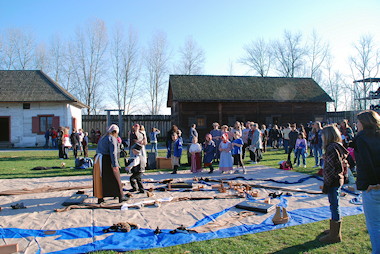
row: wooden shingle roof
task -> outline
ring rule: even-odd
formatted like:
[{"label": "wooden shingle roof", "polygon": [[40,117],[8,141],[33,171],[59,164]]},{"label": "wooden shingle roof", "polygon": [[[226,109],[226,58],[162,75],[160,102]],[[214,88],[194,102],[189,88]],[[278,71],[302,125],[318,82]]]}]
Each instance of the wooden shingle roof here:
[{"label": "wooden shingle roof", "polygon": [[43,72],[39,70],[0,70],[0,102],[25,102],[29,103],[32,102],[64,102],[72,104],[80,108],[88,107],[81,102]]},{"label": "wooden shingle roof", "polygon": [[332,102],[331,97],[311,78],[296,78],[274,77],[237,76],[190,75],[170,75],[169,84],[168,100],[167,105],[171,106],[172,101],[211,102],[223,101],[238,102],[250,101],[258,102],[263,101],[312,102]]}]

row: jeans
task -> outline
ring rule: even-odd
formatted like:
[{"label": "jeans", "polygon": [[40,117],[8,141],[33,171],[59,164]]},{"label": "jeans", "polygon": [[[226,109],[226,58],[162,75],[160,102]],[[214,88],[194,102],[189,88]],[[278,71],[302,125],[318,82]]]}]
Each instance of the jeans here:
[{"label": "jeans", "polygon": [[57,138],[53,138],[52,141],[52,146],[53,148],[57,148]]},{"label": "jeans", "polygon": [[158,150],[157,143],[158,142],[151,142],[151,151],[152,153],[154,148],[155,152],[156,154],[157,152],[157,148]]},{"label": "jeans", "polygon": [[283,144],[285,151],[286,154],[288,154],[289,144],[289,139],[283,139]]},{"label": "jeans", "polygon": [[315,164],[316,166],[320,166],[322,167],[323,165],[321,157],[322,155],[322,146],[318,144],[314,144],[313,147],[313,152],[315,160]]},{"label": "jeans", "polygon": [[328,199],[330,204],[331,218],[334,221],[340,221],[341,219],[341,215],[339,203],[339,199],[341,188],[342,187],[330,187],[328,191]]},{"label": "jeans", "polygon": [[278,140],[278,147],[279,149],[282,145],[283,147],[283,140],[284,139],[280,138]]},{"label": "jeans", "polygon": [[371,190],[368,192],[363,190],[362,196],[364,212],[366,219],[366,223],[372,246],[372,253],[380,254],[380,215],[380,190]]},{"label": "jeans", "polygon": [[296,158],[298,167],[300,164],[300,157],[302,156],[303,165],[306,165],[306,160],[305,151],[306,153],[305,149],[296,149],[295,154],[296,152]]}]

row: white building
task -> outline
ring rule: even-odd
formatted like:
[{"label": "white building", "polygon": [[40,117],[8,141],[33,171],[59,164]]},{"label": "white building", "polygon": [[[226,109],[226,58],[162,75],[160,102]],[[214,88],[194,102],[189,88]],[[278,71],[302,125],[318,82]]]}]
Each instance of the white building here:
[{"label": "white building", "polygon": [[43,72],[38,70],[4,70],[0,72],[0,145],[4,146],[27,147],[41,146],[45,144],[45,139],[44,135],[47,129],[53,127],[57,130],[59,126],[66,126],[70,128],[82,128],[82,122],[81,109],[87,107]]}]

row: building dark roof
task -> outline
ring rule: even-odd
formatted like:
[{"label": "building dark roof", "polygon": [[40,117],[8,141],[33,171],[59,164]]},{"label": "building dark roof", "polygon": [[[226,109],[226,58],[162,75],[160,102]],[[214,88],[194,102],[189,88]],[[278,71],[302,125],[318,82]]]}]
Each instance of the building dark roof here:
[{"label": "building dark roof", "polygon": [[0,102],[65,102],[80,108],[88,107],[81,102],[43,72],[39,70],[0,70]]},{"label": "building dark roof", "polygon": [[380,78],[367,78],[365,79],[360,80],[356,80],[352,83],[356,83],[360,82],[358,83],[371,82],[378,83],[380,82]]},{"label": "building dark roof", "polygon": [[234,102],[253,101],[257,102],[272,101],[305,102],[332,102],[331,97],[311,78],[296,78],[274,77],[235,76],[190,75],[170,75],[169,84],[168,100],[167,105],[171,106],[172,101],[210,102],[215,101]]}]

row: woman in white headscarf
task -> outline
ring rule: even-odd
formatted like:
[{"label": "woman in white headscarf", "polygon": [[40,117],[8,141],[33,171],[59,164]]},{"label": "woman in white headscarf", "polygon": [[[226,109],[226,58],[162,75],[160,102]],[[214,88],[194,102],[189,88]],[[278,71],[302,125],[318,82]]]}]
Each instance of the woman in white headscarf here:
[{"label": "woman in white headscarf", "polygon": [[117,139],[119,131],[119,127],[113,123],[108,129],[106,134],[100,138],[96,152],[95,159],[93,174],[93,180],[94,196],[98,198],[98,204],[104,202],[104,197],[118,197],[120,203],[127,200],[123,193],[122,186],[119,169],[120,168],[118,160],[118,143]]}]

